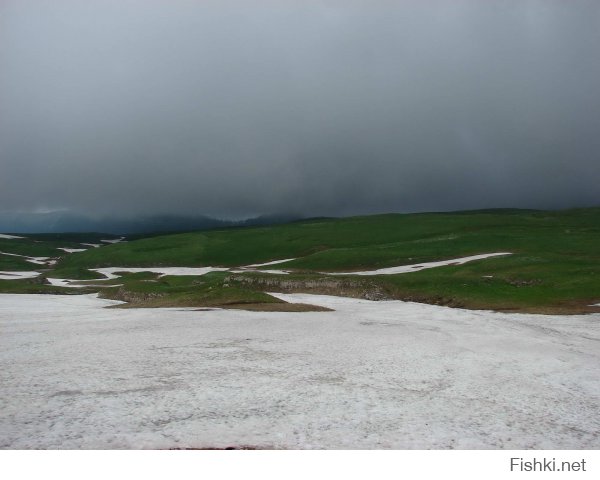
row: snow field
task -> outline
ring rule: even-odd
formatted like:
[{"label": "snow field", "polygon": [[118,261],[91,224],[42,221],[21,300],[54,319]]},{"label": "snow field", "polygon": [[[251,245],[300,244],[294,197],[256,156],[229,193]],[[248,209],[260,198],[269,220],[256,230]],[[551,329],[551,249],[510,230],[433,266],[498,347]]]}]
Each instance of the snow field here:
[{"label": "snow field", "polygon": [[600,449],[600,352],[598,348],[600,315],[570,316],[543,316],[472,311],[394,301],[383,302],[298,294],[273,294],[288,301],[316,304],[335,309],[331,312],[293,313],[179,309],[103,309],[117,303],[92,296],[0,295],[0,393],[0,448],[144,448],[253,446],[285,448],[478,448]]}]

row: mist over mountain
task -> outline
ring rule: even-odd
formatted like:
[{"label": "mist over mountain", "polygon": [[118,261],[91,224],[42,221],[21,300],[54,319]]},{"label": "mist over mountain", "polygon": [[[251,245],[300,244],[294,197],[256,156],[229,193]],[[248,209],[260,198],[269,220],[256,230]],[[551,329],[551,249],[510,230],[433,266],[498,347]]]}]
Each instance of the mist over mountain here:
[{"label": "mist over mountain", "polygon": [[228,227],[260,225],[270,225],[297,220],[301,216],[290,214],[284,214],[259,216],[241,220],[224,220],[201,215],[193,216],[174,215],[138,216],[109,216],[93,217],[82,214],[66,212],[49,212],[47,213],[0,213],[0,232],[25,233],[97,232],[128,235],[164,232],[176,232],[205,230]]}]

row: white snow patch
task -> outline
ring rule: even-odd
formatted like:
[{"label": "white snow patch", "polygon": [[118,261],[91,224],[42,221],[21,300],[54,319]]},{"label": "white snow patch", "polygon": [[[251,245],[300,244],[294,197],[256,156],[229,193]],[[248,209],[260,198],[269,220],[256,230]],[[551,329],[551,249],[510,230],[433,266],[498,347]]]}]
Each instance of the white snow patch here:
[{"label": "white snow patch", "polygon": [[62,279],[48,278],[47,276],[47,280],[51,285],[56,286],[62,287],[81,288],[85,286],[86,285],[72,285],[69,283],[77,280]]},{"label": "white snow patch", "polygon": [[92,247],[97,248],[101,247],[101,244],[87,243],[81,243],[81,245],[83,245]]},{"label": "white snow patch", "polygon": [[378,269],[369,271],[347,272],[319,272],[324,274],[333,275],[387,275],[405,273],[416,272],[421,270],[443,266],[463,264],[469,262],[493,257],[497,256],[510,255],[510,252],[498,252],[500,253],[495,253],[476,255],[454,259],[441,261],[423,263]]},{"label": "white snow patch", "polygon": [[[260,273],[264,273],[282,275],[286,275],[290,273],[289,271],[281,270],[275,270],[271,269],[267,270],[259,269],[261,270],[253,270]],[[243,270],[247,272],[250,271],[254,271],[250,269],[246,270]]]},{"label": "white snow patch", "polygon": [[86,251],[87,249],[69,248],[58,247],[57,249],[62,250],[68,253],[76,253]]},{"label": "white snow patch", "polygon": [[285,300],[326,306],[336,311],[307,313],[253,312],[230,310],[197,311],[188,309],[103,309],[119,303],[90,296],[0,295],[0,343],[2,407],[0,411],[0,449],[86,449],[257,446],[287,448],[394,449],[600,449],[600,377],[600,315],[557,316],[523,315],[464,310],[396,301],[376,302],[336,297],[273,294]]},{"label": "white snow patch", "polygon": [[252,273],[250,272],[259,273],[266,273],[270,274],[287,275],[291,272],[287,271],[281,270],[262,270],[254,269],[243,267],[239,267],[238,269],[234,269],[230,270],[232,274],[233,273]]},{"label": "white snow patch", "polygon": [[32,278],[39,276],[42,272],[32,271],[0,271],[0,279],[9,280],[21,279]]},{"label": "white snow patch", "polygon": [[227,271],[229,268],[211,267],[134,267],[106,267],[104,268],[90,269],[106,276],[107,279],[115,279],[120,277],[114,273],[119,272],[128,272],[133,273],[146,272],[150,272],[162,274],[161,276],[167,275],[182,276],[200,276],[215,271]]},{"label": "white snow patch", "polygon": [[30,257],[32,258],[27,258],[26,261],[27,261],[34,264],[43,265],[51,265],[51,261],[47,259],[49,258],[47,257]]},{"label": "white snow patch", "polygon": [[52,257],[31,257],[13,253],[3,252],[0,251],[0,254],[5,255],[18,257],[23,258],[27,261],[31,263],[42,265],[50,264],[54,261],[48,260]]},{"label": "white snow patch", "polygon": [[283,275],[289,274],[289,271],[281,270],[269,270],[257,269],[260,267],[268,266],[287,262],[297,259],[295,258],[289,258],[287,259],[277,260],[264,263],[241,266],[234,270],[230,270],[234,273],[258,272],[263,273]]},{"label": "white snow patch", "polygon": [[25,237],[13,235],[4,234],[0,234],[0,239],[21,239],[25,238]]},{"label": "white snow patch", "polygon": [[117,239],[104,239],[100,240],[101,242],[113,244],[118,243],[124,241],[125,236]]},{"label": "white snow patch", "polygon": [[81,288],[90,287],[105,288],[121,286],[122,285],[102,285],[90,283],[82,283],[81,284],[82,280],[70,279],[66,279],[46,278],[51,285],[56,286],[71,288]]},{"label": "white snow patch", "polygon": [[241,268],[255,268],[264,266],[268,266],[287,262],[292,261],[297,259],[295,258],[289,258],[287,259],[277,260],[264,263],[247,265],[248,266],[240,267]]}]

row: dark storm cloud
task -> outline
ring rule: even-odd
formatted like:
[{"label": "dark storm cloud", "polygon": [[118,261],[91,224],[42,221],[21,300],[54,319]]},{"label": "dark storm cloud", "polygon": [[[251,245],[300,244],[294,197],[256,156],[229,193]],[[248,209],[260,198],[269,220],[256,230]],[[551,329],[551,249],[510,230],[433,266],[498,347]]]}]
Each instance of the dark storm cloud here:
[{"label": "dark storm cloud", "polygon": [[515,206],[548,208],[600,204],[600,1],[496,0],[380,1],[126,1],[4,0],[0,4],[0,211],[31,211],[60,208],[102,214],[196,213],[236,217],[282,211],[316,215]]}]

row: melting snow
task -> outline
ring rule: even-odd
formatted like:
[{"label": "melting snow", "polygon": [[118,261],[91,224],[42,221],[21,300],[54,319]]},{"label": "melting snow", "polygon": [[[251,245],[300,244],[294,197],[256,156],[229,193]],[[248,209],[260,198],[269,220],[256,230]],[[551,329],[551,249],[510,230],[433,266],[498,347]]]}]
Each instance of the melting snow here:
[{"label": "melting snow", "polygon": [[0,295],[0,357],[2,361],[0,425],[0,448],[143,448],[255,446],[290,448],[382,448],[600,449],[599,315],[571,316],[540,316],[471,311],[395,301],[381,302],[321,296],[275,294],[283,300],[315,304],[336,309],[330,312],[293,313],[179,309],[102,309],[118,303],[89,296]]},{"label": "melting snow", "polygon": [[13,235],[4,234],[0,234],[0,239],[21,239],[25,238],[25,237]]},{"label": "melting snow", "polygon": [[247,266],[240,268],[255,268],[264,266],[268,266],[287,262],[292,261],[297,259],[295,258],[289,258],[287,259],[277,260],[264,263],[247,265]]},{"label": "melting snow", "polygon": [[39,276],[42,272],[32,271],[0,271],[0,279],[9,280],[21,279],[32,278]]},{"label": "melting snow", "polygon": [[258,270],[245,267],[239,267],[241,268],[229,270],[233,273],[247,273],[251,272],[260,273],[266,273],[271,274],[286,275],[290,273],[289,271],[279,270]]},{"label": "melting snow", "polygon": [[62,279],[48,278],[47,276],[47,280],[51,285],[55,286],[64,287],[78,288],[82,288],[86,286],[84,285],[71,285],[70,281],[71,282],[74,282],[78,280],[74,280]]},{"label": "melting snow", "polygon": [[51,257],[31,257],[12,253],[4,252],[0,252],[0,254],[5,255],[18,257],[23,258],[27,261],[31,263],[43,265],[56,263],[55,262],[54,260],[50,260]]},{"label": "melting snow", "polygon": [[281,275],[285,275],[289,274],[289,271],[281,270],[269,270],[257,269],[260,267],[268,266],[287,262],[297,259],[295,258],[289,258],[287,259],[277,260],[264,263],[254,264],[239,267],[234,270],[230,270],[234,273],[243,273],[255,271],[256,272],[264,273]]},{"label": "melting snow", "polygon": [[120,277],[114,273],[119,272],[128,272],[133,273],[146,272],[150,272],[162,274],[161,276],[168,275],[182,276],[193,275],[201,276],[214,271],[227,271],[229,268],[211,267],[138,267],[134,268],[130,267],[108,267],[93,269],[92,270],[105,275],[107,279],[115,279]]},{"label": "melting snow", "polygon": [[331,275],[385,275],[405,273],[416,272],[421,270],[443,266],[464,264],[471,261],[484,259],[497,256],[510,255],[510,252],[502,252],[498,253],[495,253],[476,255],[449,260],[423,263],[378,269],[369,271],[347,272],[322,272],[320,273]]},{"label": "melting snow", "polygon": [[[259,269],[261,270],[256,270],[256,272],[263,273],[274,274],[281,275],[285,275],[289,274],[289,271],[281,270],[273,270],[271,269],[267,270]],[[242,270],[242,272],[247,271],[253,271],[249,269],[247,270]]]},{"label": "melting snow", "polygon": [[87,249],[69,248],[58,247],[57,249],[62,250],[68,253],[74,253],[86,251]]},{"label": "melting snow", "polygon": [[72,288],[98,287],[106,288],[111,287],[120,286],[122,285],[101,285],[90,283],[86,283],[92,281],[85,281],[70,279],[64,279],[46,278],[51,285],[56,286]]},{"label": "melting snow", "polygon": [[100,240],[101,242],[115,244],[113,243],[118,243],[125,240],[123,239],[126,237],[120,237],[122,238],[114,239],[106,239]]}]

